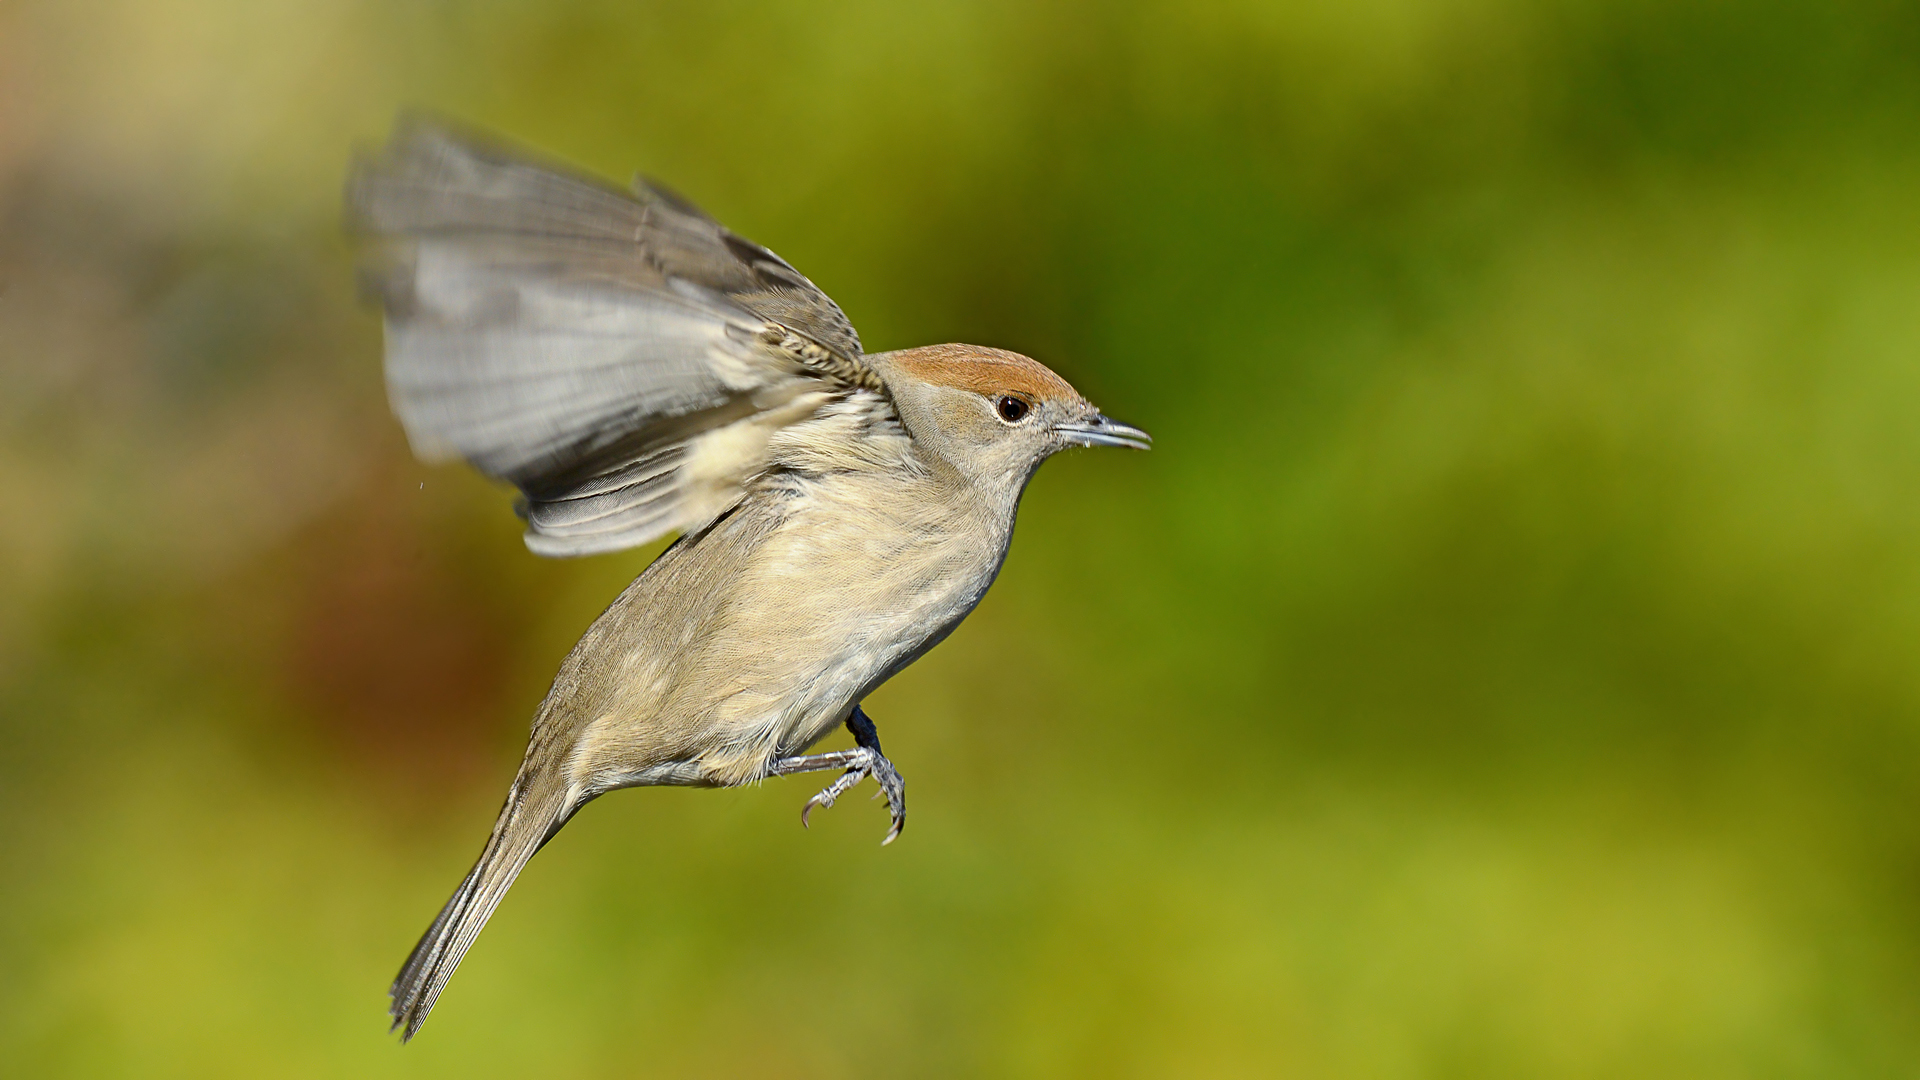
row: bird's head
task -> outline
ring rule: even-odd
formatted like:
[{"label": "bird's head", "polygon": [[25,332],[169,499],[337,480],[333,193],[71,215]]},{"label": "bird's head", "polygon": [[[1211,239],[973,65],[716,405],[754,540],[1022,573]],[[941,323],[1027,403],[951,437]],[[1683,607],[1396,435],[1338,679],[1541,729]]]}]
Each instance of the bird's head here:
[{"label": "bird's head", "polygon": [[867,360],[881,375],[914,442],[979,482],[1023,484],[1035,467],[1053,453],[1071,446],[1114,446],[1147,450],[1152,440],[1144,431],[1108,418],[1048,367],[1017,353],[973,345],[943,344],[869,356]]}]

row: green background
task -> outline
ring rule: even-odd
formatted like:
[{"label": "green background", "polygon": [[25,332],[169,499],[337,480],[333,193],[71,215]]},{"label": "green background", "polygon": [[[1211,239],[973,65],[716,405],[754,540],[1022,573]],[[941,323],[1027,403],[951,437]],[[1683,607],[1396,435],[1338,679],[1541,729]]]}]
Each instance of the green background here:
[{"label": "green background", "polygon": [[[1881,0],[1387,0],[842,4],[242,0],[23,0],[0,17],[0,1070],[21,1077],[1896,1077],[1920,1073],[1920,8]],[[414,464],[382,398],[378,317],[357,301],[339,194],[351,148],[380,141],[403,104],[438,108],[618,178],[642,168],[783,255],[839,299],[874,350],[956,339],[1029,352],[1158,441],[1152,453],[1071,452],[1041,470],[1000,583],[968,624],[868,703],[912,789],[912,827],[883,851],[884,811],[858,798],[797,824],[812,776],[736,791],[622,791],[591,806],[529,867],[412,1046],[384,1035],[385,985],[483,841],[545,684],[579,632],[654,551],[552,563],[525,553],[505,494],[464,470]]]}]

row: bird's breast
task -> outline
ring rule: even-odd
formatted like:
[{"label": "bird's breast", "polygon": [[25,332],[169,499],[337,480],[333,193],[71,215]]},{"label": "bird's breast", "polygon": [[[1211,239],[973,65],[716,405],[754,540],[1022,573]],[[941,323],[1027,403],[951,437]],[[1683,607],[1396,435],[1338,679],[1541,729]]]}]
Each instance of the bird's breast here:
[{"label": "bird's breast", "polygon": [[793,670],[806,672],[793,689],[781,753],[799,752],[840,723],[853,704],[944,637],[979,603],[1004,558],[1011,524],[948,494],[855,479],[805,492],[753,561],[754,584],[744,591],[765,599],[748,601],[768,648],[789,649],[806,659]]},{"label": "bird's breast", "polygon": [[588,786],[615,787],[672,764],[709,783],[728,785],[760,779],[771,760],[801,752],[842,723],[855,703],[947,635],[980,600],[999,568],[1011,530],[1011,517],[916,476],[856,474],[797,481],[779,497],[750,499],[707,533],[662,555],[593,627],[569,659],[551,697],[559,726],[578,732],[580,769],[592,773]]}]

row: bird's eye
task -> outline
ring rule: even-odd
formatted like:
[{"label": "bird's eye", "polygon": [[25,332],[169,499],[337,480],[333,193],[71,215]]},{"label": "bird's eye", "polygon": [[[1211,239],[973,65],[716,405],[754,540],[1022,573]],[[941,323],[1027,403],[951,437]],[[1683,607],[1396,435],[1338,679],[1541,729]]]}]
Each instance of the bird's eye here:
[{"label": "bird's eye", "polygon": [[1015,424],[1026,418],[1031,408],[1028,402],[1021,398],[1009,395],[998,397],[996,404],[996,410],[1000,418],[1006,423]]}]

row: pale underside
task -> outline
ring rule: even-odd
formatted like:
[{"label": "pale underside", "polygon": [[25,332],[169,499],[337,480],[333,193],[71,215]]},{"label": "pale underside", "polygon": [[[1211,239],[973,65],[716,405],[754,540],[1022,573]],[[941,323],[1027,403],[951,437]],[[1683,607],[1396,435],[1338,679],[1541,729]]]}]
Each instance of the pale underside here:
[{"label": "pale underside", "polygon": [[[762,778],[773,760],[802,751],[843,721],[856,701],[943,636],[980,600],[1003,558],[1010,521],[981,529],[955,529],[955,491],[915,460],[910,442],[899,433],[851,439],[829,429],[865,422],[853,401],[816,420],[784,429],[773,437],[772,457],[782,465],[756,483],[740,506],[706,532],[672,549],[631,585],[588,632],[564,665],[536,721],[535,739],[573,746],[562,775],[550,778],[580,796],[635,783],[734,785]],[[967,499],[965,515],[1010,519],[1014,508]]]}]

